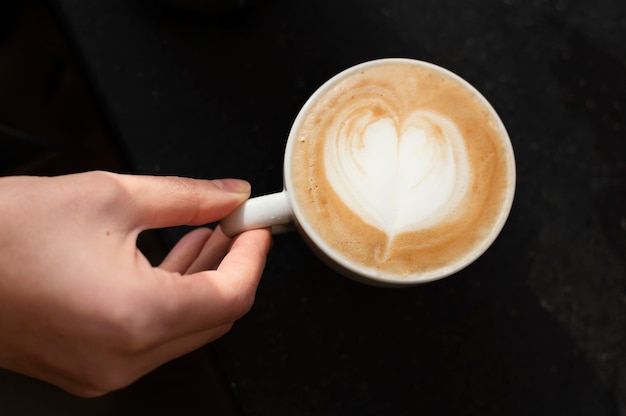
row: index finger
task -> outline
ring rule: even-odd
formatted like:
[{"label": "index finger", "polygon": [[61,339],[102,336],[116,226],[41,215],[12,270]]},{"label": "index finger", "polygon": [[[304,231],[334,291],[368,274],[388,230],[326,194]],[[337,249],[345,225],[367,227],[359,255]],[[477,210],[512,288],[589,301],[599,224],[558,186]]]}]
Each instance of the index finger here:
[{"label": "index finger", "polygon": [[125,190],[129,208],[128,212],[130,223],[143,228],[158,228],[183,225],[201,225],[216,221],[226,216],[250,196],[250,185],[243,180],[229,179],[209,180],[167,176],[118,175],[121,184]]}]

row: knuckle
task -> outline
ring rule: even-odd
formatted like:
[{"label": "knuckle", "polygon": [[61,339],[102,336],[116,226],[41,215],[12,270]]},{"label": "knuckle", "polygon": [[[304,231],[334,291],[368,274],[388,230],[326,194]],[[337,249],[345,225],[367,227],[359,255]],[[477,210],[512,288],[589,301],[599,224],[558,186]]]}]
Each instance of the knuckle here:
[{"label": "knuckle", "polygon": [[185,214],[189,217],[182,220],[188,223],[195,223],[200,211],[200,207],[196,202],[201,199],[201,192],[196,181],[181,177],[169,176],[164,178],[168,184],[169,194],[177,198],[185,205],[196,208],[195,210],[191,210]]},{"label": "knuckle", "polygon": [[245,294],[240,301],[240,309],[241,315],[240,317],[244,315],[249,312],[252,308],[254,304],[255,298],[255,292],[250,290]]},{"label": "knuckle", "polygon": [[168,181],[170,186],[172,190],[177,191],[181,194],[185,195],[186,194],[193,193],[197,192],[196,188],[193,184],[195,183],[186,178],[174,176],[167,176],[163,179]]},{"label": "knuckle", "polygon": [[108,329],[111,348],[121,354],[136,353],[150,348],[154,343],[158,325],[153,315],[151,306],[142,294],[127,294],[117,301],[117,307],[111,309],[105,325]]},{"label": "knuckle", "polygon": [[228,302],[231,307],[231,317],[233,321],[241,318],[251,310],[254,304],[255,298],[255,292],[254,288],[238,286],[235,287],[228,296]]},{"label": "knuckle", "polygon": [[97,357],[93,357],[89,363],[80,368],[80,372],[77,377],[80,383],[82,390],[79,395],[87,397],[96,397],[127,387],[141,377],[142,373],[138,365],[141,354],[136,354],[126,351],[126,347],[121,348],[114,347],[109,350],[101,354]]},{"label": "knuckle", "polygon": [[75,388],[66,388],[67,391],[74,395],[82,398],[87,399],[97,398],[103,396],[110,392],[95,389],[90,387],[81,387]]},{"label": "knuckle", "polygon": [[102,171],[93,171],[85,173],[85,182],[91,187],[103,191],[108,191],[102,193],[114,195],[121,193],[124,189],[119,175],[110,172]]},{"label": "knuckle", "polygon": [[233,323],[229,323],[229,324],[224,325],[217,329],[215,335],[215,339],[216,339],[220,338],[228,333],[232,328],[234,324]]},{"label": "knuckle", "polygon": [[128,200],[129,193],[120,176],[113,173],[102,171],[87,172],[83,178],[84,182],[84,191],[88,197],[82,199],[86,204],[90,204],[90,207],[95,207],[98,214],[115,212],[124,202]]},{"label": "knuckle", "polygon": [[140,375],[135,373],[129,363],[118,359],[116,362],[107,361],[106,365],[104,364],[94,365],[84,374],[83,387],[78,394],[84,397],[97,397],[126,387],[138,379]]}]

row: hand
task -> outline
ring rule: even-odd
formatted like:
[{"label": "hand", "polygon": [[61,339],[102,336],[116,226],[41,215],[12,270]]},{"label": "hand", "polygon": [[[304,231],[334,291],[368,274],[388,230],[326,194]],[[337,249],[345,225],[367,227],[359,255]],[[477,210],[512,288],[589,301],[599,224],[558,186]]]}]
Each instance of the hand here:
[{"label": "hand", "polygon": [[0,366],[47,381],[79,396],[94,397],[124,387],[160,365],[222,336],[252,305],[270,243],[269,230],[256,230],[243,233],[231,241],[218,230],[199,228],[184,236],[158,267],[152,267],[136,246],[137,235],[143,230],[181,225],[202,225],[223,218],[248,198],[250,190],[246,182],[234,180],[197,180],[168,177],[130,176],[99,171],[51,178],[9,177],[0,179]]}]

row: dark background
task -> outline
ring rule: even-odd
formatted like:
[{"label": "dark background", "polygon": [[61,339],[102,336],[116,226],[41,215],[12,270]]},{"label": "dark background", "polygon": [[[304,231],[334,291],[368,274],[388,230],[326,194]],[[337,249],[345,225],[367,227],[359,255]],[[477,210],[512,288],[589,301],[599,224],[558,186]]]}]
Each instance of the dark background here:
[{"label": "dark background", "polygon": [[[519,170],[516,197],[507,226],[489,251],[471,266],[452,277],[419,287],[395,290],[368,287],[343,279],[318,262],[296,234],[277,236],[253,309],[224,339],[167,365],[125,390],[88,402],[21,376],[3,372],[0,403],[15,414],[138,414],[349,415],[626,415],[626,2],[619,0],[468,0],[375,0],[315,1],[259,0],[228,11],[191,11],[150,0],[54,0],[43,6],[27,6],[32,16],[28,31],[18,24],[3,46],[7,59],[0,61],[5,87],[0,122],[29,134],[30,140],[5,138],[22,162],[7,173],[75,171],[96,168],[152,174],[171,174],[206,178],[235,176],[250,180],[255,196],[282,189],[282,153],[289,127],[305,99],[329,77],[351,65],[373,58],[399,56],[426,60],[448,68],[468,80],[492,102],[510,133]],[[148,249],[169,248],[182,230],[167,230],[148,240]],[[13,78],[35,67],[42,73],[16,85]],[[17,56],[25,63],[22,70],[9,71]]]}]

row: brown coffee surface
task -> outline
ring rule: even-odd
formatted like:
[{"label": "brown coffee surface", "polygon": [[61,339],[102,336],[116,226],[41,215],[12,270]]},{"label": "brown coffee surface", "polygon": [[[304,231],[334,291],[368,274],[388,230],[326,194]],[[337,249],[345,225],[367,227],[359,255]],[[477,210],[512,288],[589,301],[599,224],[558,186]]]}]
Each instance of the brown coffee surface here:
[{"label": "brown coffee surface", "polygon": [[[320,96],[306,112],[299,126],[294,126],[290,173],[293,185],[291,191],[297,201],[304,219],[321,239],[341,256],[349,261],[383,276],[424,276],[443,273],[481,250],[495,227],[501,226],[507,213],[515,178],[514,163],[507,136],[500,121],[483,99],[459,80],[428,66],[402,62],[391,62],[368,67],[338,80]],[[455,124],[463,139],[471,174],[466,191],[448,214],[425,227],[391,236],[367,223],[336,193],[327,176],[324,161],[324,144],[330,134],[348,108],[348,112],[365,111],[374,116],[390,117],[401,128],[403,121],[416,111],[428,111],[443,115]]]}]

